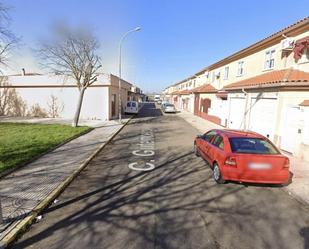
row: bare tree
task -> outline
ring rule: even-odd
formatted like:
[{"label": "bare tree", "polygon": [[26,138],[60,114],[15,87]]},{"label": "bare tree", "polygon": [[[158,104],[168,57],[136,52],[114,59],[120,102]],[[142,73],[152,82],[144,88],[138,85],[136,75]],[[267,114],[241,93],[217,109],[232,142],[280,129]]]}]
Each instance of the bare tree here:
[{"label": "bare tree", "polygon": [[23,117],[27,115],[27,107],[28,109],[26,102],[19,96],[18,95],[15,89],[11,89],[12,91],[12,95],[9,102],[9,109],[7,113],[8,116],[12,116]]},{"label": "bare tree", "polygon": [[12,116],[25,116],[27,111],[27,106],[25,101],[19,96],[14,88],[10,86],[9,82],[8,81],[8,77],[4,76],[0,76],[0,116],[7,116],[5,115]]},{"label": "bare tree", "polygon": [[[7,66],[7,62],[9,58],[9,53],[13,47],[17,44],[18,38],[8,29],[10,21],[9,11],[9,7],[0,2],[0,66]],[[0,115],[8,115],[11,110],[13,99],[19,98],[18,97],[15,89],[9,88],[8,77],[4,76],[2,71],[0,68]]]},{"label": "bare tree", "polygon": [[43,108],[37,103],[33,105],[28,112],[27,116],[32,117],[47,118],[48,116],[48,115],[47,111]]},{"label": "bare tree", "polygon": [[13,93],[12,89],[8,88],[9,83],[8,85],[7,77],[2,77],[4,76],[0,77],[0,116],[8,115],[7,114],[7,113],[10,107],[10,103],[9,102],[11,98],[12,93]]},{"label": "bare tree", "polygon": [[56,96],[52,95],[50,96],[50,100],[47,104],[49,108],[48,111],[48,115],[53,118],[55,118],[59,117],[61,112],[63,111],[64,107],[63,103],[61,104],[58,103],[58,98]]},{"label": "bare tree", "polygon": [[53,33],[55,38],[48,42],[44,42],[42,43],[38,52],[43,62],[43,66],[47,67],[52,72],[58,75],[66,75],[72,77],[75,81],[79,91],[79,96],[72,126],[76,127],[78,124],[83,99],[85,90],[97,80],[98,70],[101,66],[100,58],[98,54],[99,43],[95,36],[91,32],[78,29],[62,28]]},{"label": "bare tree", "polygon": [[9,7],[0,2],[0,64],[5,65],[7,65],[7,62],[9,57],[9,53],[14,46],[18,43],[19,39],[8,29],[10,21],[10,17],[8,13],[9,11]]}]

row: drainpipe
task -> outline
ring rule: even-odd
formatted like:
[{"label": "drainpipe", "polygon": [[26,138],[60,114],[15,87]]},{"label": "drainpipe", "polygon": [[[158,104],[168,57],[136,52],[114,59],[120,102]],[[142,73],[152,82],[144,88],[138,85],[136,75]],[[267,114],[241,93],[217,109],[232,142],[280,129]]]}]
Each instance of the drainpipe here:
[{"label": "drainpipe", "polygon": [[247,113],[247,111],[248,107],[247,109],[249,97],[248,94],[249,93],[245,91],[243,87],[242,89],[241,89],[244,94],[245,94],[246,98],[245,105],[245,109],[243,119],[243,130],[246,131],[247,129],[247,121],[246,123],[247,117],[246,119]]}]

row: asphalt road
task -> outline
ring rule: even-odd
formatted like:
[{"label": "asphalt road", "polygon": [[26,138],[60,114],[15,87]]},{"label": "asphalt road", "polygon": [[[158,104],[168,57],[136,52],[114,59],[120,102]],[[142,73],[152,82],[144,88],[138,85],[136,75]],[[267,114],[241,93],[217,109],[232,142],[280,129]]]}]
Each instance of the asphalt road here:
[{"label": "asphalt road", "polygon": [[164,115],[152,104],[146,104],[141,113],[124,128],[115,138],[90,164],[59,197],[59,202],[49,207],[43,215],[43,219],[32,227],[14,246],[14,248],[110,248],[115,249],[178,248],[233,248],[237,249],[248,248],[294,248],[309,248],[309,210],[277,187],[246,185],[235,183],[217,185],[212,178],[212,172],[203,160],[194,156],[192,149],[193,140],[198,131],[174,114]]}]

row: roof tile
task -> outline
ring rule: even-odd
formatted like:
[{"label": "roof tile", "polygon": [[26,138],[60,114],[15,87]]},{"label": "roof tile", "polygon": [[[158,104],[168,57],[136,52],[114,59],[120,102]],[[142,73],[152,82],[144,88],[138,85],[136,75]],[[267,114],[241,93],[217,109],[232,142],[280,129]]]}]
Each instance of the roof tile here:
[{"label": "roof tile", "polygon": [[281,86],[282,84],[280,83],[285,83],[285,86],[288,86],[299,85],[294,83],[297,82],[301,82],[303,86],[304,85],[308,85],[309,87],[309,72],[299,71],[301,70],[289,69],[285,69],[283,70],[279,70],[273,71],[266,73],[250,78],[233,83],[228,85],[223,88],[226,90],[231,90],[243,88],[255,88],[272,87]]},{"label": "roof tile", "polygon": [[309,107],[309,100],[305,100],[300,104],[298,105],[303,106]]},{"label": "roof tile", "polygon": [[192,92],[197,93],[212,93],[217,92],[217,89],[215,88],[210,84],[204,84],[204,85],[197,87],[191,90]]}]

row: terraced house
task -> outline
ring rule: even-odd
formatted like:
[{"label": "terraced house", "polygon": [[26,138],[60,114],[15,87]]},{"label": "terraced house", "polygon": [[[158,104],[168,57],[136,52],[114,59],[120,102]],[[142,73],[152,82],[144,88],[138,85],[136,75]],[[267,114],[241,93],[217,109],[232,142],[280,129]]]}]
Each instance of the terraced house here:
[{"label": "terraced house", "polygon": [[246,129],[258,132],[268,137],[283,150],[288,152],[299,158],[309,161],[309,16],[267,37],[260,41],[202,69],[191,76],[165,89],[164,95],[179,108],[226,127],[236,129]]}]

